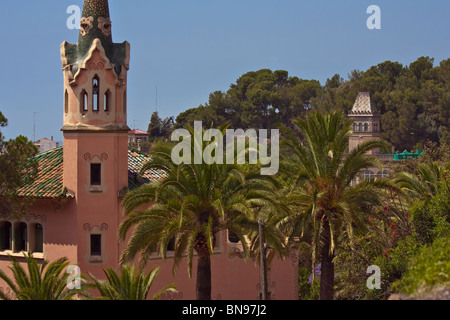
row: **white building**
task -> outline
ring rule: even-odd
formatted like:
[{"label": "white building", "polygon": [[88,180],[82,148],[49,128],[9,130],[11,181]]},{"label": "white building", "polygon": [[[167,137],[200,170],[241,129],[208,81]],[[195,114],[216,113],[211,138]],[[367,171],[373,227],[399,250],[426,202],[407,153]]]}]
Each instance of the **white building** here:
[{"label": "white building", "polygon": [[59,143],[55,141],[53,141],[53,136],[50,140],[46,138],[41,139],[33,143],[38,147],[39,153],[42,153],[58,147],[59,145]]}]

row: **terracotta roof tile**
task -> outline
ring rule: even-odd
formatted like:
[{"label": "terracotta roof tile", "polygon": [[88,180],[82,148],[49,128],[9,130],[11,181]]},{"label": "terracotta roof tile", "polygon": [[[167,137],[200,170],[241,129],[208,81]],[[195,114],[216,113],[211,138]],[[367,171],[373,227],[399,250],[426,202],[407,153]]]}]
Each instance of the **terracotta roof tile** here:
[{"label": "terracotta roof tile", "polygon": [[40,154],[36,156],[39,166],[37,178],[32,184],[26,186],[19,190],[19,196],[29,196],[39,198],[57,198],[66,196],[63,186],[62,180],[63,166],[63,148],[59,147]]},{"label": "terracotta roof tile", "polygon": [[[34,197],[40,199],[51,199],[65,197],[71,197],[63,187],[63,147],[59,147],[40,154],[36,156],[39,164],[39,170],[38,175],[34,183],[26,186],[19,190],[19,195]],[[160,170],[152,170],[148,171],[141,177],[140,172],[142,166],[151,159],[148,155],[133,149],[128,149],[128,172],[129,190],[133,189],[147,183],[161,179],[165,175]]]},{"label": "terracotta roof tile", "polygon": [[143,165],[150,160],[150,157],[146,154],[139,151],[133,149],[129,149],[128,154],[128,171],[129,189],[131,190],[144,184],[162,179],[164,177],[164,173],[159,170],[150,170],[146,172],[143,176],[140,175],[140,171]]}]

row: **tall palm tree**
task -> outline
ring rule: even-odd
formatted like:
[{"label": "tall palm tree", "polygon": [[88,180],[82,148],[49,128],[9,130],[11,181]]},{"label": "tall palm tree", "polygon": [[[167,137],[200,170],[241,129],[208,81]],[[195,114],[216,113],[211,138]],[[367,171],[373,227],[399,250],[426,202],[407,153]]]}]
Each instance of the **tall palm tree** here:
[{"label": "tall palm tree", "polygon": [[[136,272],[136,267],[126,265],[121,270],[120,274],[111,268],[104,270],[107,280],[107,281],[97,279],[96,277],[89,273],[89,276],[92,278],[93,282],[92,286],[99,291],[101,295],[100,299],[113,300],[147,300],[149,292],[155,279],[159,272],[159,268],[153,268],[146,274],[142,271]],[[173,285],[168,285],[152,297],[153,300],[157,300],[163,294],[168,291],[177,292],[177,291]]]},{"label": "tall palm tree", "polygon": [[[186,255],[188,262],[188,272],[191,277],[194,252],[198,255],[196,292],[197,300],[211,300],[211,255],[216,244],[216,233],[227,229],[242,241],[245,256],[250,252],[245,236],[255,236],[259,227],[258,218],[265,217],[266,221],[282,208],[274,199],[276,182],[274,178],[251,173],[245,174],[239,166],[227,164],[175,164],[171,159],[172,145],[164,144],[152,149],[150,162],[142,168],[142,172],[152,169],[164,170],[166,177],[160,181],[148,184],[132,191],[126,196],[123,202],[126,218],[119,228],[120,238],[125,239],[129,231],[134,228],[128,244],[121,257],[121,263],[128,263],[139,253],[140,263],[144,265],[152,253],[156,251],[166,260],[168,244],[175,239],[174,254],[174,274],[181,259]],[[266,230],[266,240],[280,255],[284,250],[284,239],[280,232],[269,226]],[[192,155],[198,147],[202,155],[206,147],[206,142],[192,143]],[[196,135],[190,127],[191,138]],[[225,132],[224,126],[221,132]]]},{"label": "tall palm tree", "polygon": [[355,149],[348,154],[349,138],[352,133],[351,128],[351,121],[346,119],[342,112],[335,112],[325,115],[315,112],[308,115],[306,120],[296,119],[292,121],[300,132],[300,136],[292,129],[285,127],[281,128],[287,139],[282,144],[288,148],[288,155],[282,161],[282,166],[294,179],[293,187],[289,197],[299,210],[284,220],[284,226],[289,226],[291,234],[295,235],[308,233],[312,234],[313,250],[313,263],[320,256],[321,262],[320,299],[327,300],[333,299],[334,291],[334,266],[333,261],[340,236],[343,230],[351,238],[354,226],[364,227],[365,223],[363,218],[375,206],[381,205],[380,189],[385,186],[383,181],[372,181],[366,180],[356,185],[352,183],[362,170],[371,167],[381,167],[380,160],[368,152],[377,148],[386,149],[388,144],[380,140],[372,140],[362,143]]},{"label": "tall palm tree", "polygon": [[[44,260],[40,267],[38,263],[31,255],[24,254],[27,265],[28,272],[22,267],[15,257],[10,257],[12,264],[9,268],[13,274],[13,278],[9,277],[0,269],[0,278],[5,281],[10,288],[16,299],[21,300],[70,300],[74,298],[78,295],[86,296],[83,285],[80,289],[75,289],[71,290],[68,286],[70,274],[66,272],[69,263],[67,258],[63,258],[51,263]],[[4,293],[0,291],[0,300],[10,300],[11,298]]]}]

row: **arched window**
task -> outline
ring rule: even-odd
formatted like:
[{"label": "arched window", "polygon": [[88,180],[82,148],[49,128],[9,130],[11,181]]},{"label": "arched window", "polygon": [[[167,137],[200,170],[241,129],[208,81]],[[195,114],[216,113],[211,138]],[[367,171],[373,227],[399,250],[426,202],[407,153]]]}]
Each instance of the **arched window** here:
[{"label": "arched window", "polygon": [[97,75],[93,79],[93,110],[94,112],[98,112],[99,111],[100,103],[100,93],[99,95],[100,89],[100,81]]},{"label": "arched window", "polygon": [[3,251],[12,250],[12,224],[8,222],[2,222],[4,223],[0,223],[0,251]]},{"label": "arched window", "polygon": [[228,230],[228,241],[231,243],[239,243],[240,241],[240,239],[237,234],[232,231]]},{"label": "arched window", "polygon": [[375,176],[374,172],[370,170],[365,170],[364,172],[363,170],[362,176],[363,174],[363,179],[373,180]]},{"label": "arched window", "polygon": [[369,125],[370,124],[366,123],[364,125],[364,131],[367,132],[369,131]]},{"label": "arched window", "polygon": [[14,238],[14,251],[17,252],[28,251],[28,228],[26,223],[20,223],[15,231]]},{"label": "arched window", "polygon": [[34,249],[33,251],[37,253],[43,253],[43,226],[40,224],[36,224],[34,228]]},{"label": "arched window", "polygon": [[88,95],[86,91],[84,90],[82,90],[80,97],[80,110],[83,114],[87,113],[88,109]]},{"label": "arched window", "polygon": [[388,174],[390,174],[386,171],[379,171],[377,174],[377,178],[384,178],[388,177]]},{"label": "arched window", "polygon": [[359,125],[359,131],[362,132],[363,130],[363,125],[361,122]]},{"label": "arched window", "polygon": [[68,114],[69,110],[69,97],[68,92],[69,91],[65,90],[64,102],[64,106],[65,114]]},{"label": "arched window", "polygon": [[358,131],[358,125],[355,123],[353,126],[353,131],[356,132]]},{"label": "arched window", "polygon": [[104,99],[104,110],[105,112],[109,112],[110,111],[111,101],[111,92],[109,89],[105,92]]}]

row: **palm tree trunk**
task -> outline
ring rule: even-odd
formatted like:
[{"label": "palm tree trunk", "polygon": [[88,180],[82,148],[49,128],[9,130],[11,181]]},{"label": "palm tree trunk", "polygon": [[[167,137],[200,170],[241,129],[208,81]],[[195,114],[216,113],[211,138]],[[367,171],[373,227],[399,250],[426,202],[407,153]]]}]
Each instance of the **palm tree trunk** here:
[{"label": "palm tree trunk", "polygon": [[329,222],[326,220],[324,221],[323,230],[321,236],[323,243],[321,254],[321,270],[320,293],[320,300],[333,300],[334,296],[334,266],[333,262],[334,254],[330,254],[331,235]]},{"label": "palm tree trunk", "polygon": [[197,300],[211,300],[211,263],[210,254],[208,249],[199,252],[197,270],[197,275],[196,290]]}]

